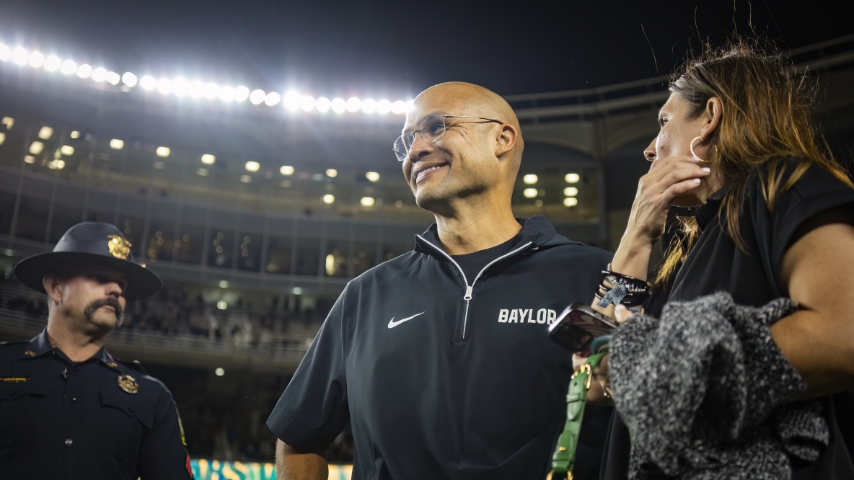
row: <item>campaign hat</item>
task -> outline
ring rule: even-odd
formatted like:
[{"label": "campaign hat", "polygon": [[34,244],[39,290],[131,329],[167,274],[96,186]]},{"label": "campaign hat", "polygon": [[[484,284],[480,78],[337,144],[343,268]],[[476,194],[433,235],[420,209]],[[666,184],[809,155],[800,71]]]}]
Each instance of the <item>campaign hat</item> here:
[{"label": "campaign hat", "polygon": [[141,265],[134,262],[132,246],[117,227],[109,223],[97,222],[84,222],[73,226],[65,232],[51,252],[45,252],[22,259],[15,266],[15,275],[20,282],[40,292],[44,292],[43,279],[45,275],[67,267],[105,267],[121,272],[126,276],[127,284],[124,295],[128,300],[143,299],[156,293],[163,286],[160,278],[153,272]]}]

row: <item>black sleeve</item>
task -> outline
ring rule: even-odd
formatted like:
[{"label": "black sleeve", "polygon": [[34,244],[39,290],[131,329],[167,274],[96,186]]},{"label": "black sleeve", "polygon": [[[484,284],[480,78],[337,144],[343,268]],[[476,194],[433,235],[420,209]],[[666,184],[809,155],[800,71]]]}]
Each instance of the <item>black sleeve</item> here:
[{"label": "black sleeve", "polygon": [[171,394],[166,387],[162,386],[163,390],[159,396],[156,408],[156,412],[151,430],[145,433],[140,449],[139,466],[140,480],[187,480],[193,478],[190,462],[190,458],[184,444],[183,434],[177,409]]},{"label": "black sleeve", "polygon": [[348,288],[346,287],[336,302],[267,421],[268,428],[281,440],[287,444],[301,450],[314,451],[326,449],[349,421],[349,411],[344,364],[343,318],[345,310],[344,306]]},{"label": "black sleeve", "polygon": [[[791,188],[778,197],[770,213],[762,191],[762,184],[758,181],[753,182],[749,202],[759,250],[758,254],[769,277],[774,282],[777,296],[788,296],[788,290],[781,280],[781,269],[784,255],[791,245],[798,230],[806,221],[818,214],[834,208],[849,205],[854,209],[854,190],[824,168],[812,164]],[[798,159],[791,159],[784,166],[787,170],[784,178],[787,178],[802,160]],[[767,169],[759,172],[767,182]]]}]

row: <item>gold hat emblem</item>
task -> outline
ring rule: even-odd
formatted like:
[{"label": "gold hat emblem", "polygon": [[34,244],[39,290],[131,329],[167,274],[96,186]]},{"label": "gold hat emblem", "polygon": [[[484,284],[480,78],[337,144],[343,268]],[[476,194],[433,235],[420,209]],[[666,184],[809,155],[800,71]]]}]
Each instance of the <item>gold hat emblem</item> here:
[{"label": "gold hat emblem", "polygon": [[139,389],[139,385],[133,377],[129,375],[119,375],[117,381],[120,388],[127,393],[132,394],[137,394]]},{"label": "gold hat emblem", "polygon": [[109,235],[108,248],[110,254],[116,258],[123,260],[126,260],[131,251],[132,244],[120,236],[116,235]]}]

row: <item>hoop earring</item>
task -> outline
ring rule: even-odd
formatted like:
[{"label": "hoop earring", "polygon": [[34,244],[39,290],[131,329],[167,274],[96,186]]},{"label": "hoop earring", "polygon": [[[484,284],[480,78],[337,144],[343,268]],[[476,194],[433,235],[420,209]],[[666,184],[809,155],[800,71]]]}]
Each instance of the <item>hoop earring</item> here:
[{"label": "hoop earring", "polygon": [[[702,136],[698,136],[691,140],[691,145],[688,147],[691,151],[691,155],[698,159],[702,162],[705,163],[709,163],[709,161],[707,160],[703,160],[702,158],[698,157],[696,153],[694,153],[694,143],[698,140],[702,142],[703,141],[703,137]],[[717,151],[717,147],[715,147],[715,151]]]}]

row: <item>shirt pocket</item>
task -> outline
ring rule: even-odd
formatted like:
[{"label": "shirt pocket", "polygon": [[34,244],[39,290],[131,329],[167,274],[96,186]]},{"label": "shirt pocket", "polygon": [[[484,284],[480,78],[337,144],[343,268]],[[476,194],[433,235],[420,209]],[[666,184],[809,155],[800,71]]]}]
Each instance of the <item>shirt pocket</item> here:
[{"label": "shirt pocket", "polygon": [[47,385],[43,382],[30,381],[21,383],[0,384],[0,448],[10,447],[21,443],[28,437],[28,433],[33,431],[32,427],[35,423],[33,419],[33,411],[45,396],[47,391]]},{"label": "shirt pocket", "polygon": [[104,452],[129,464],[135,464],[144,432],[152,428],[154,417],[154,406],[143,397],[113,389],[100,391],[101,404],[99,411],[98,440],[100,445]]}]

